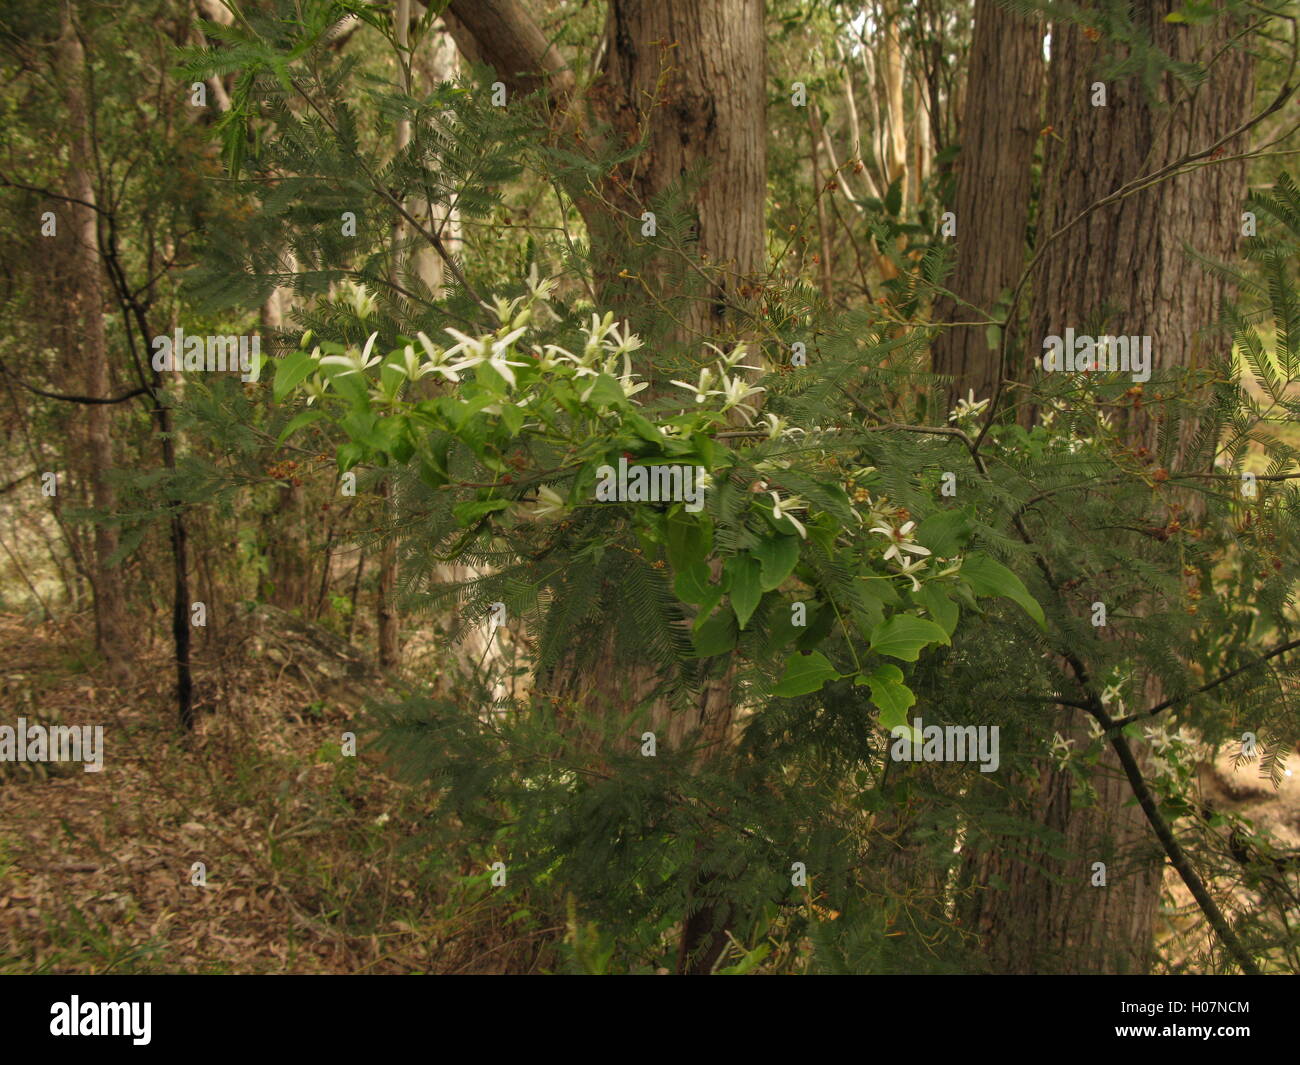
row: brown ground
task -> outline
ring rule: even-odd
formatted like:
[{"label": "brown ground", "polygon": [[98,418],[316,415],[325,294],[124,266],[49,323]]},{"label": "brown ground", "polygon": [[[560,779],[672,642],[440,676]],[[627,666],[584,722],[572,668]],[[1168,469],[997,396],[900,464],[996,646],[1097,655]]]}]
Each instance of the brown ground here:
[{"label": "brown ground", "polygon": [[[0,724],[17,720],[105,725],[103,772],[87,773],[76,763],[0,764],[0,972],[410,972],[472,968],[484,944],[474,945],[475,888],[444,868],[440,885],[429,885],[430,872],[400,848],[420,825],[415,795],[384,778],[362,744],[360,758],[341,758],[339,744],[364,694],[378,694],[384,685],[341,642],[294,632],[294,618],[278,617],[243,639],[218,641],[220,657],[199,655],[198,692],[208,708],[191,743],[181,740],[170,698],[172,675],[165,648],[143,652],[133,689],[112,688],[68,647],[87,647],[85,633],[0,614]],[[455,905],[458,921],[446,922],[428,899],[440,896]],[[191,885],[192,863],[205,862],[207,887]]]}]

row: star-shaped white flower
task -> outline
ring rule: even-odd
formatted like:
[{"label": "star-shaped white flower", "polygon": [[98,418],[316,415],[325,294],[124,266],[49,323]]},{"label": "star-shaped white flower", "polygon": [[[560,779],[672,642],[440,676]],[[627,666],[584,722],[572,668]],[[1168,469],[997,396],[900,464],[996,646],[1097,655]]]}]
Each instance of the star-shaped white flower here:
[{"label": "star-shaped white flower", "polygon": [[700,404],[705,402],[709,396],[720,395],[724,393],[711,387],[714,382],[714,371],[706,367],[700,370],[699,385],[692,385],[685,382],[674,380],[669,383],[688,390],[695,394],[695,403]]},{"label": "star-shaped white flower", "polygon": [[328,389],[325,379],[319,374],[315,374],[311,379],[303,382],[302,387],[307,394],[306,405],[311,406],[318,399],[322,399],[327,395]]},{"label": "star-shaped white flower", "polygon": [[980,414],[990,404],[988,399],[976,401],[974,397],[974,390],[970,389],[967,398],[958,399],[956,408],[949,414],[948,422],[960,421]]},{"label": "star-shaped white flower", "polygon": [[344,354],[325,356],[319,360],[320,365],[339,365],[347,367],[345,371],[337,376],[346,376],[353,373],[361,373],[382,361],[379,356],[370,357],[370,353],[379,333],[375,332],[370,335],[363,350],[359,353],[352,349]]},{"label": "star-shaped white flower", "polygon": [[459,381],[459,375],[453,366],[448,365],[449,357],[447,352],[439,350],[423,332],[417,332],[417,338],[421,343],[428,359],[421,368],[422,375],[428,373],[437,373],[454,383]]},{"label": "star-shaped white flower", "polygon": [[1075,744],[1076,740],[1072,738],[1067,740],[1063,738],[1059,732],[1055,732],[1053,736],[1051,744],[1051,755],[1063,764],[1070,759],[1070,748]]},{"label": "star-shaped white flower", "polygon": [[517,329],[498,339],[489,337],[478,339],[471,338],[449,327],[446,331],[458,339],[458,344],[448,351],[448,356],[463,350],[468,354],[450,368],[458,371],[485,363],[501,376],[512,389],[518,385],[513,368],[527,366],[522,362],[512,362],[505,358],[511,344],[526,332],[523,328]]},{"label": "star-shaped white flower", "polygon": [[926,567],[928,560],[923,558],[915,558],[901,557],[896,561],[900,574],[908,577],[911,581],[913,591],[919,591],[922,586],[915,575]]},{"label": "star-shaped white flower", "polygon": [[915,527],[915,522],[909,521],[897,528],[886,525],[873,527],[870,531],[888,537],[891,542],[890,546],[885,552],[883,557],[885,561],[895,559],[902,560],[902,552],[907,552],[921,556],[927,556],[931,554],[930,550],[912,541],[911,536],[912,531]]},{"label": "star-shaped white flower", "polygon": [[742,412],[747,423],[752,422],[753,416],[757,413],[755,407],[742,401],[766,390],[762,387],[753,387],[741,378],[728,378],[722,374],[723,389],[721,393],[724,397],[722,411],[726,411],[734,408]]},{"label": "star-shaped white flower", "polygon": [[785,518],[794,526],[800,537],[806,539],[807,535],[806,527],[791,514],[791,510],[807,510],[807,503],[798,497],[791,497],[782,501],[777,491],[771,491],[767,493],[773,498],[773,517],[778,520]]}]

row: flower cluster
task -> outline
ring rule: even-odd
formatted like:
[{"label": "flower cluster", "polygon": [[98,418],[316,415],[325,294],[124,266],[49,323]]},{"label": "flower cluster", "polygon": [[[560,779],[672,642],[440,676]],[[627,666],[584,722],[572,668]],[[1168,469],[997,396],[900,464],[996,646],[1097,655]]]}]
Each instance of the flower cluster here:
[{"label": "flower cluster", "polygon": [[[703,404],[711,396],[723,396],[721,412],[725,413],[733,409],[739,411],[747,424],[751,424],[757,413],[756,409],[744,401],[766,390],[765,388],[753,386],[740,376],[730,376],[729,371],[748,369],[758,371],[759,367],[745,365],[740,361],[746,356],[746,346],[741,342],[729,353],[724,353],[711,343],[706,345],[714,350],[720,357],[714,368],[702,367],[697,385],[675,380],[670,383],[694,393],[696,404]],[[779,420],[769,423],[770,435],[775,436],[778,431]]]}]

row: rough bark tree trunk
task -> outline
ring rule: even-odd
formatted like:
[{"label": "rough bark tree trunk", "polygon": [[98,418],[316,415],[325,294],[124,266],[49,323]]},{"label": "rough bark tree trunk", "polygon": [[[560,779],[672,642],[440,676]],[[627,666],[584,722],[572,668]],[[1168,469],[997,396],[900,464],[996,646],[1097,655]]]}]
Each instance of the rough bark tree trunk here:
[{"label": "rough bark tree trunk", "polygon": [[[608,7],[604,68],[586,103],[597,123],[608,124],[621,148],[647,136],[647,149],[609,173],[595,196],[573,191],[591,237],[599,299],[644,335],[658,333],[664,305],[672,302],[676,323],[666,339],[684,343],[737,338],[745,326],[735,309],[745,301],[740,289],[763,269],[766,174],[765,26],[763,0],[611,0]],[[646,664],[620,659],[613,627],[606,625],[589,648],[572,650],[541,682],[558,704],[611,720],[631,719],[642,709],[661,745],[678,746],[689,741],[702,751],[718,750],[730,735],[733,711],[731,665],[702,680],[689,706],[674,711],[657,691],[662,679]],[[492,66],[512,90],[531,91],[546,86],[558,111],[572,103],[573,78],[518,0],[452,0],[449,25],[454,36]],[[701,287],[696,272],[671,251],[659,252],[638,279],[622,278],[641,231],[641,215],[703,164],[699,183],[690,186],[694,249],[709,280]],[[726,914],[705,903],[687,920],[681,966],[684,971],[708,971],[725,946]],[[600,606],[606,617],[617,616],[620,597],[613,588]],[[654,366],[642,366],[653,385],[662,384]]]},{"label": "rough bark tree trunk", "polygon": [[[1061,833],[1068,858],[1059,861],[1033,846],[983,856],[976,880],[985,884],[995,875],[1010,887],[981,893],[972,918],[995,968],[1006,971],[1143,972],[1152,964],[1154,919],[1161,890],[1162,858],[1112,752],[1108,749],[1095,775],[1099,805],[1079,809],[1072,801],[1069,777],[1046,765],[1028,790],[1029,811],[1036,821]],[[1238,238],[1245,164],[1238,161],[1197,167],[1093,213],[1046,249],[1036,284],[1028,341],[1031,356],[1044,338],[1073,325],[1080,333],[1152,336],[1153,369],[1197,366],[1203,362],[1202,332],[1210,325],[1225,292],[1223,282],[1186,256],[1185,244],[1215,259],[1230,258]],[[1090,96],[1099,49],[1077,26],[1056,25],[1046,120],[1058,133],[1047,150],[1039,229],[1040,242],[1096,202],[1131,180],[1216,141],[1246,120],[1252,97],[1251,65],[1246,53],[1230,46],[1215,60],[1207,80],[1188,96],[1168,78],[1158,88],[1169,109],[1152,105],[1136,80],[1107,83],[1107,107],[1093,107]],[[1134,7],[1157,47],[1181,61],[1210,55],[1224,47],[1233,28],[1221,22],[1193,28],[1164,22],[1174,0],[1144,0]],[[1128,445],[1153,447],[1158,425],[1143,411],[1124,420]],[[1078,714],[1060,714],[1060,734],[1088,742]],[[1107,887],[1089,887],[1088,868],[1093,861],[1108,862]],[[1174,458],[1182,454],[1196,426],[1192,418],[1181,427]],[[1158,686],[1148,680],[1140,697],[1147,706],[1162,698]],[[1228,144],[1227,154],[1236,154],[1243,145]]]},{"label": "rough bark tree trunk", "polygon": [[[74,27],[72,0],[65,0],[61,6],[61,32],[57,44],[57,60],[67,112],[70,143],[68,180],[73,234],[77,308],[76,317],[80,324],[79,356],[83,365],[83,393],[91,398],[110,395],[108,348],[103,316],[104,290],[97,229],[96,192],[89,168],[93,159],[89,113],[84,84],[86,55]],[[113,526],[100,519],[95,526],[93,559],[90,569],[95,604],[96,645],[114,675],[124,676],[130,646],[124,585],[120,569],[106,562],[118,549],[118,533]],[[94,507],[105,517],[113,515],[117,496],[109,477],[115,461],[111,434],[113,406],[97,403],[82,408],[85,455]]]},{"label": "rough bark tree trunk", "polygon": [[[1014,286],[1024,267],[1031,192],[1031,170],[1040,121],[1045,64],[1042,51],[1043,25],[1007,10],[993,0],[977,0],[966,106],[960,130],[961,152],[956,162],[957,184],[953,208],[956,218],[956,266],[948,287],[957,297],[987,315],[994,313],[1000,295]],[[953,377],[944,411],[973,389],[976,400],[992,398],[999,374],[996,347],[991,348],[983,326],[963,326],[946,329],[934,343],[932,370]],[[974,321],[978,311],[944,296],[935,302],[934,322]]]}]

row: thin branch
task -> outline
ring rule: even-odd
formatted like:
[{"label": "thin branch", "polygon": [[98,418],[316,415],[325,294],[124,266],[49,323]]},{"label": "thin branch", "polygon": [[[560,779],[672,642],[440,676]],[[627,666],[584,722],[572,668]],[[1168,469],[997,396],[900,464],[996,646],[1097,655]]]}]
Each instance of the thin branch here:
[{"label": "thin branch", "polygon": [[1300,646],[1300,638],[1278,646],[1249,663],[1226,673],[1212,681],[1194,690],[1170,698],[1147,710],[1133,714],[1115,722],[1114,727],[1119,728],[1143,719],[1153,717],[1167,709],[1196,695],[1205,693],[1223,684],[1237,676],[1262,664],[1271,659]]}]

